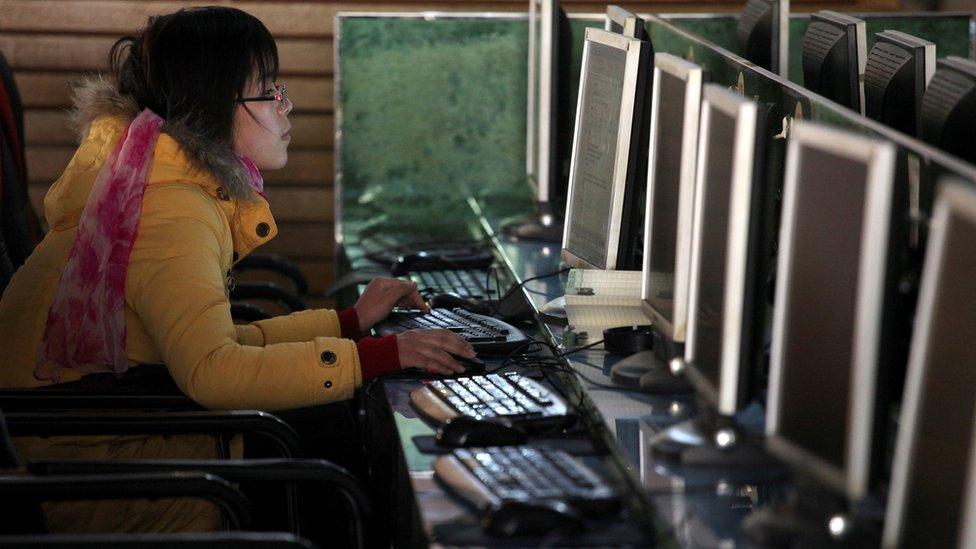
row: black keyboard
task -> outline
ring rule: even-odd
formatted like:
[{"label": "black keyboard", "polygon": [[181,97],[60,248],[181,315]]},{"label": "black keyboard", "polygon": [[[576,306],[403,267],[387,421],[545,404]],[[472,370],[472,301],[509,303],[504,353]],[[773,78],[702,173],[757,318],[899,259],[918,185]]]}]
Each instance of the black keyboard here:
[{"label": "black keyboard", "polygon": [[382,336],[414,329],[448,329],[458,334],[472,345],[478,353],[493,354],[507,354],[525,344],[527,337],[518,329],[500,320],[467,311],[460,308],[450,309],[433,309],[428,313],[423,313],[418,310],[396,310],[383,322],[374,328],[378,334]]},{"label": "black keyboard", "polygon": [[534,380],[513,372],[501,374],[491,374],[427,381],[423,387],[412,392],[410,396],[412,404],[425,416],[440,424],[459,415],[471,416],[480,419],[503,418],[518,422],[537,423],[541,425],[561,421],[569,415],[568,407],[561,398]]},{"label": "black keyboard", "polygon": [[607,515],[619,510],[619,500],[609,485],[589,467],[561,450],[540,447],[514,446],[483,448],[455,449],[452,454],[439,457],[434,462],[433,468],[437,477],[453,491],[480,509],[494,509],[509,501],[528,502],[544,500],[562,501],[587,514]]},{"label": "black keyboard", "polygon": [[422,295],[448,293],[454,293],[465,299],[471,298],[481,300],[488,300],[491,292],[487,286],[487,271],[474,269],[445,269],[414,272],[408,272],[407,277],[418,285],[418,290]]}]

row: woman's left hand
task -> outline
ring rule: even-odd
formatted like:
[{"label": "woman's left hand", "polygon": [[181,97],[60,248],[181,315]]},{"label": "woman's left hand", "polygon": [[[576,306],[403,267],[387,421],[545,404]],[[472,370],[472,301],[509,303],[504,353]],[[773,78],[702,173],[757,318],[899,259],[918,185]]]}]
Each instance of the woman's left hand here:
[{"label": "woman's left hand", "polygon": [[416,283],[387,277],[375,277],[366,287],[354,306],[359,319],[360,331],[365,333],[377,323],[386,318],[395,306],[418,308],[425,312],[431,310],[418,293]]}]

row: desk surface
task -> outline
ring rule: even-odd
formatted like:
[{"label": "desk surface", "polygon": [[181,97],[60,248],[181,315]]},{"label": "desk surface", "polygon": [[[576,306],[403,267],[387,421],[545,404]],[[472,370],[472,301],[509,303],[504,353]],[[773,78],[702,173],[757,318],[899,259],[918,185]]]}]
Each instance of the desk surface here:
[{"label": "desk surface", "polygon": [[[680,421],[694,418],[696,405],[693,395],[656,396],[612,388],[609,371],[618,358],[602,350],[587,350],[570,355],[569,362],[604,425],[589,429],[591,441],[607,440],[611,452],[602,459],[607,468],[623,474],[632,493],[631,514],[642,514],[643,521],[632,518],[614,526],[616,541],[599,537],[600,543],[655,543],[667,540],[683,547],[743,546],[741,523],[745,515],[785,487],[781,471],[724,470],[689,470],[671,465],[652,455],[648,442],[657,432]],[[434,426],[419,416],[409,403],[409,392],[422,385],[419,379],[391,378],[382,382],[394,419],[423,529],[431,541],[449,546],[486,541],[477,537],[477,518],[463,505],[447,493],[434,480],[431,466],[436,455],[422,452],[414,438],[433,436]],[[495,237],[498,221],[485,217],[476,203],[472,203],[484,230],[488,232],[500,256],[517,282],[560,270],[559,246]],[[523,288],[524,295],[537,309],[563,293],[565,275],[527,282]],[[762,409],[755,403],[741,414],[740,421],[759,431],[762,424]],[[561,329],[539,325],[531,335],[559,345],[562,341]],[[363,265],[354,246],[349,253],[355,268]]]}]

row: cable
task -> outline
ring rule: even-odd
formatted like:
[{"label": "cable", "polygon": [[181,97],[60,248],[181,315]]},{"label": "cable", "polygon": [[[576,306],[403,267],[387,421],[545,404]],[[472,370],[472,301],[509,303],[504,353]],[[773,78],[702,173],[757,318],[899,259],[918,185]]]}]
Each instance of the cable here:
[{"label": "cable", "polygon": [[[513,285],[502,296],[499,286],[499,277],[497,272],[495,272],[495,285],[496,293],[499,297],[495,300],[490,308],[491,312],[490,316],[494,316],[499,312],[500,304],[517,290],[523,287],[526,283],[537,280],[553,277],[570,271],[570,268],[564,268],[559,270],[529,278],[517,283]],[[490,278],[494,268],[490,269],[486,278],[486,287],[490,289]]]}]

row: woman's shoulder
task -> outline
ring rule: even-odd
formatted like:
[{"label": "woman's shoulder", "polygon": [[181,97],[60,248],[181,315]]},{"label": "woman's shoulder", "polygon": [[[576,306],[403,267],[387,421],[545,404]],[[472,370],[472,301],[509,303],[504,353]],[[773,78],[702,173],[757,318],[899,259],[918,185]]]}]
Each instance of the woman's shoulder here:
[{"label": "woman's shoulder", "polygon": [[155,183],[146,187],[144,192],[142,218],[147,218],[196,220],[204,223],[216,230],[227,230],[229,224],[227,216],[220,206],[218,197],[214,196],[211,189],[205,187],[190,179],[185,180],[174,179]]}]

